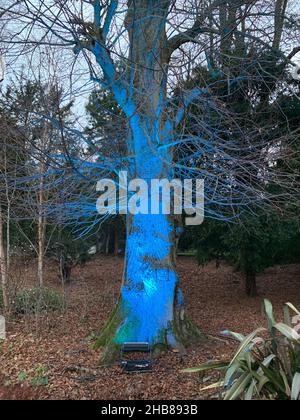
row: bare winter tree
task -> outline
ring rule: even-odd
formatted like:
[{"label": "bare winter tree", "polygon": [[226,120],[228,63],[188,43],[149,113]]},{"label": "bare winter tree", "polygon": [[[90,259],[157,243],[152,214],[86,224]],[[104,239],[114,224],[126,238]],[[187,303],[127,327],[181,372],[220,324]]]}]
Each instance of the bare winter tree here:
[{"label": "bare winter tree", "polygon": [[[150,0],[104,0],[82,1],[22,0],[17,2],[6,0],[0,9],[7,30],[2,42],[7,48],[8,62],[30,55],[33,63],[36,46],[61,48],[66,68],[75,85],[85,84],[87,73],[93,82],[110,91],[127,120],[127,134],[124,140],[127,155],[103,157],[97,145],[82,137],[99,158],[91,170],[93,160],[75,164],[77,172],[94,179],[103,175],[114,177],[121,170],[127,170],[129,179],[138,178],[150,185],[152,179],[204,178],[206,183],[205,194],[208,215],[215,217],[233,217],[240,205],[246,208],[254,202],[275,202],[276,197],[262,191],[261,184],[277,177],[283,188],[289,176],[279,177],[269,159],[284,159],[290,152],[289,141],[294,137],[292,132],[285,140],[263,136],[260,127],[252,125],[246,132],[239,120],[213,92],[213,88],[220,78],[227,84],[227,96],[233,84],[242,80],[251,81],[246,68],[234,75],[230,69],[230,58],[235,50],[238,59],[243,63],[243,55],[249,57],[254,49],[275,57],[272,63],[283,71],[290,65],[299,45],[286,43],[283,49],[284,28],[295,9],[287,1],[223,0]],[[100,345],[108,346],[107,356],[124,341],[146,341],[154,345],[167,345],[181,347],[199,334],[185,316],[183,300],[174,263],[173,253],[175,235],[173,214],[138,214],[127,216],[127,244],[124,276],[120,299],[99,340]],[[85,216],[93,214],[97,220],[93,194],[85,197],[77,197],[77,203],[72,203],[72,217],[80,223]],[[205,83],[189,89],[187,81],[195,68],[204,65],[216,79],[211,83]],[[227,130],[217,130],[208,115],[227,121]],[[262,100],[257,93],[251,91],[252,103]],[[275,100],[266,94],[262,99],[268,101]],[[71,49],[76,54],[75,61],[70,54]],[[233,209],[231,216],[224,209]],[[187,115],[190,122],[186,127]]]},{"label": "bare winter tree", "polygon": [[0,269],[2,281],[1,286],[3,297],[4,310],[7,315],[10,311],[10,287],[9,282],[10,278],[11,240],[11,224],[15,214],[14,206],[20,197],[17,185],[18,178],[24,168],[24,139],[14,123],[7,115],[0,111],[1,120],[0,121],[1,132],[0,139],[0,229]]},{"label": "bare winter tree", "polygon": [[[37,272],[37,279],[40,287],[44,286],[44,260],[53,232],[56,227],[55,223],[48,225],[46,208],[56,201],[55,188],[53,188],[54,180],[58,176],[53,169],[58,167],[55,163],[55,158],[63,149],[61,127],[71,115],[72,101],[65,101],[65,90],[60,85],[58,78],[59,71],[54,51],[47,51],[35,55],[36,63],[36,70],[33,78],[29,80],[23,68],[20,75],[15,75],[14,80],[3,91],[0,102],[7,115],[14,119],[19,131],[26,139],[25,149],[27,154],[26,169],[19,171],[19,188],[22,192],[22,198],[15,207],[14,218],[15,222],[26,219],[34,222],[36,229],[31,238],[23,231],[22,226],[18,224],[20,233],[37,256],[38,263]],[[47,73],[43,75],[43,67],[48,69]],[[48,227],[48,240],[46,233]],[[23,189],[27,189],[26,194]]]}]

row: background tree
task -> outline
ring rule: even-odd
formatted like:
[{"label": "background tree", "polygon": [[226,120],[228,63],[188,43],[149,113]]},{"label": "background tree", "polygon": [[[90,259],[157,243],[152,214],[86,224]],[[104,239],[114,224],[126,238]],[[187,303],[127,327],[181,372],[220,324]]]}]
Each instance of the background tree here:
[{"label": "background tree", "polygon": [[10,311],[10,288],[9,284],[10,274],[10,261],[12,246],[12,221],[14,217],[15,211],[14,207],[19,200],[23,199],[17,187],[18,181],[25,173],[26,155],[24,145],[25,142],[24,137],[17,127],[14,121],[1,108],[0,113],[0,121],[1,129],[0,142],[1,146],[0,155],[0,268],[2,281],[1,286],[3,297],[4,310],[8,314]]},{"label": "background tree", "polygon": [[63,105],[63,90],[54,82],[49,84],[27,80],[23,75],[19,82],[9,86],[1,98],[1,103],[7,113],[14,118],[19,129],[26,138],[26,147],[28,157],[26,174],[23,174],[23,184],[22,188],[27,187],[27,195],[26,200],[27,210],[24,202],[20,207],[24,217],[24,213],[28,213],[26,218],[36,220],[36,235],[25,235],[30,241],[32,246],[36,251],[38,258],[37,278],[40,286],[44,285],[44,259],[47,246],[46,229],[47,225],[46,208],[53,199],[52,184],[57,176],[54,172],[51,177],[51,167],[55,167],[55,157],[64,152],[64,146],[61,136],[61,125],[70,123],[70,113],[72,102]]},{"label": "background tree", "polygon": [[[101,157],[98,161],[105,156],[109,159],[115,156],[120,159],[126,158],[126,137],[128,129],[128,123],[124,114],[111,93],[106,89],[96,89],[90,94],[86,109],[88,120],[88,125],[85,131],[92,145],[89,146],[88,150],[93,157],[96,147],[101,153]],[[122,244],[124,237],[124,228],[125,222],[124,217],[117,215],[110,221],[106,221],[101,224],[102,240],[102,250],[106,255],[112,250],[116,257],[122,250]]]}]

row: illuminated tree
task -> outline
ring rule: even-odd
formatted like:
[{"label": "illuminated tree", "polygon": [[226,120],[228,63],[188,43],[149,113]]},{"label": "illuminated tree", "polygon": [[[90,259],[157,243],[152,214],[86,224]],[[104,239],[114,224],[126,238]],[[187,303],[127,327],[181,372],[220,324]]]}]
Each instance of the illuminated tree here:
[{"label": "illuminated tree", "polygon": [[[267,53],[272,53],[272,63],[283,71],[291,62],[294,52],[287,57],[279,49],[283,34],[283,25],[287,11],[287,2],[240,0],[229,1],[221,0],[130,0],[126,1],[106,0],[81,1],[23,0],[16,3],[10,0],[0,7],[6,19],[18,21],[19,25],[9,25],[2,43],[14,46],[16,55],[19,46],[26,45],[28,55],[34,56],[36,49],[46,47],[65,48],[64,64],[78,84],[78,69],[88,69],[91,80],[112,93],[127,122],[127,135],[123,140],[127,154],[121,155],[101,156],[101,149],[88,136],[82,136],[98,159],[95,165],[91,159],[87,162],[74,162],[77,172],[93,181],[104,176],[114,177],[121,170],[128,170],[129,179],[140,178],[149,185],[152,179],[204,178],[207,215],[225,219],[234,217],[236,208],[246,207],[254,201],[275,202],[274,196],[263,193],[260,187],[263,175],[265,183],[274,176],[270,159],[285,158],[289,151],[290,132],[284,143],[275,138],[264,137],[260,127],[256,125],[245,133],[234,113],[223,105],[213,93],[212,86],[221,81],[230,86],[249,78],[246,68],[239,74],[231,74],[228,59],[234,48],[240,48],[240,58],[255,44]],[[124,341],[146,341],[154,345],[168,345],[180,348],[198,334],[185,315],[182,295],[174,264],[174,214],[137,214],[127,216],[127,242],[124,277],[119,301],[99,340],[99,344],[108,346],[107,356]],[[93,194],[80,197],[66,208],[72,210],[72,216],[78,222],[93,213],[98,221]],[[211,85],[201,86],[188,90],[182,82],[189,78],[191,70],[203,62],[214,77]],[[185,119],[187,111],[194,115],[190,130],[185,130]],[[227,119],[226,129],[219,129],[215,121]],[[267,34],[263,25],[268,16],[272,23]],[[216,44],[221,45],[218,58],[213,54]],[[76,55],[75,64],[69,53],[71,48]],[[87,75],[83,71],[81,76],[83,85]],[[215,122],[210,125],[208,115]]]}]

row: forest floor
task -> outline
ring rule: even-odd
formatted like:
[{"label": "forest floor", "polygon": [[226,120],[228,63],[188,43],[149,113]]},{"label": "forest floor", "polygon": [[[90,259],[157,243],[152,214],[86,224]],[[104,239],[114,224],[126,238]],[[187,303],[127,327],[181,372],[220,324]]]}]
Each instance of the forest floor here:
[{"label": "forest floor", "polygon": [[[105,400],[122,399],[163,399],[170,400],[219,398],[215,392],[199,391],[217,378],[207,375],[202,379],[196,374],[185,374],[180,371],[184,368],[196,366],[208,360],[232,357],[237,344],[229,340],[216,341],[212,340],[192,348],[184,355],[171,351],[161,355],[155,362],[153,372],[145,374],[124,374],[119,366],[104,368],[98,368],[99,352],[92,350],[90,340],[93,335],[100,331],[118,297],[123,263],[122,258],[101,257],[73,271],[72,282],[65,290],[68,306],[66,313],[54,313],[36,317],[27,315],[8,322],[8,338],[0,347],[0,399],[74,399],[78,400],[93,399]],[[250,299],[245,295],[243,277],[226,264],[216,268],[215,264],[210,264],[204,267],[198,266],[192,257],[179,257],[178,268],[186,298],[186,305],[189,316],[203,332],[216,337],[220,337],[220,332],[227,329],[244,333],[248,333],[260,326],[265,326],[265,320],[262,313],[262,299],[267,296],[274,304],[276,316],[281,319],[282,305],[288,300],[300,308],[300,265],[295,265],[271,268],[258,277],[259,297]],[[33,264],[28,264],[19,270],[25,285],[34,285],[35,275],[35,268]],[[60,288],[56,270],[51,262],[47,266],[47,286]]]}]

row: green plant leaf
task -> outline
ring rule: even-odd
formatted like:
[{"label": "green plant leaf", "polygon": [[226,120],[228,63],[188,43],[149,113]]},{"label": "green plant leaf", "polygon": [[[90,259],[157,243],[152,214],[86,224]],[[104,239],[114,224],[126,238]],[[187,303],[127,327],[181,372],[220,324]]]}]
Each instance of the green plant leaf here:
[{"label": "green plant leaf", "polygon": [[244,339],[239,348],[237,352],[231,362],[230,365],[231,366],[236,362],[244,351],[248,351],[249,350],[249,346],[252,341],[257,335],[257,334],[261,332],[266,331],[265,328],[259,328],[250,334]]},{"label": "green plant leaf", "polygon": [[267,299],[264,299],[264,310],[268,320],[269,328],[269,330],[271,333],[274,326],[276,323],[273,313],[273,306],[271,302]]},{"label": "green plant leaf", "polygon": [[[299,371],[300,361],[300,335],[286,323],[276,323],[273,314],[273,308],[271,302],[265,299],[264,304],[269,326],[269,337],[260,338],[259,333],[267,331],[265,328],[260,328],[245,337],[243,335],[226,331],[226,335],[234,338],[240,342],[239,348],[231,362],[211,361],[196,368],[189,369],[185,369],[184,372],[202,372],[212,369],[216,369],[220,371],[224,371],[224,379],[201,390],[207,390],[222,387],[226,390],[224,400],[234,400],[238,399],[251,400],[255,398],[273,400],[300,399],[300,372],[294,373]],[[290,315],[289,311],[292,310],[298,314],[297,308],[290,304],[286,304],[285,309],[285,320],[289,322]]]},{"label": "green plant leaf", "polygon": [[286,373],[281,369],[280,370],[280,374],[283,380],[285,388],[285,394],[288,396],[292,395],[291,394],[291,390],[288,380]]},{"label": "green plant leaf", "polygon": [[49,384],[49,380],[48,377],[38,377],[36,378],[32,378],[31,380],[31,384],[34,386],[47,386]]},{"label": "green plant leaf", "polygon": [[224,383],[226,387],[230,387],[231,386],[232,378],[237,372],[241,370],[241,367],[239,362],[236,362],[227,369],[224,381]]},{"label": "green plant leaf", "polygon": [[293,329],[287,325],[282,323],[276,323],[274,327],[282,334],[287,338],[290,340],[300,342],[300,335]]},{"label": "green plant leaf", "polygon": [[260,377],[259,383],[257,389],[258,395],[260,394],[265,385],[269,382],[269,378],[266,376],[264,375]]},{"label": "green plant leaf", "polygon": [[240,377],[226,394],[224,398],[224,400],[236,400],[245,390],[252,378],[251,374],[246,372],[247,373],[242,374]]},{"label": "green plant leaf", "polygon": [[222,330],[221,335],[222,335],[226,337],[231,337],[240,342],[242,342],[245,338],[245,336],[241,334],[227,330],[223,331]]},{"label": "green plant leaf", "polygon": [[292,323],[290,314],[290,310],[291,310],[297,314],[299,316],[300,316],[300,312],[297,310],[295,306],[288,302],[284,306],[284,321],[288,326],[292,327]]},{"label": "green plant leaf", "polygon": [[200,389],[200,391],[212,390],[213,389],[220,388],[224,386],[224,381],[220,381],[216,383],[215,383]]},{"label": "green plant leaf", "polygon": [[300,395],[300,373],[296,373],[294,376],[292,386],[291,395],[291,399],[294,400],[298,400]]},{"label": "green plant leaf", "polygon": [[256,380],[252,380],[252,381],[245,395],[245,398],[243,398],[247,401],[249,401],[253,399],[253,396],[256,389],[257,382]]},{"label": "green plant leaf", "polygon": [[286,306],[292,310],[298,315],[300,316],[300,311],[296,309],[296,307],[290,303],[289,302],[284,305]]},{"label": "green plant leaf", "polygon": [[290,313],[290,308],[286,305],[285,304],[283,309],[284,317],[284,323],[289,326],[292,326],[291,318]]},{"label": "green plant leaf", "polygon": [[19,373],[18,377],[18,381],[22,382],[26,380],[27,380],[28,376],[26,372],[24,371],[23,371]]},{"label": "green plant leaf", "polygon": [[270,363],[276,358],[276,355],[274,354],[270,354],[269,356],[264,359],[263,364],[264,366],[269,367]]},{"label": "green plant leaf", "polygon": [[269,368],[268,368],[261,363],[259,363],[264,373],[271,383],[279,390],[284,393],[285,393],[285,388],[281,382],[280,383],[280,378],[277,377],[274,371]]},{"label": "green plant leaf", "polygon": [[208,362],[203,364],[198,367],[193,368],[189,368],[182,370],[182,372],[187,373],[195,373],[204,372],[210,370],[223,370],[228,368],[230,362],[218,361],[210,361]]},{"label": "green plant leaf", "polygon": [[[276,357],[276,355],[272,354],[268,356],[262,361],[263,366],[268,367],[271,363]],[[260,382],[263,377],[264,377],[264,373],[262,368],[260,366],[257,370],[256,374],[261,377],[259,380]]]}]

